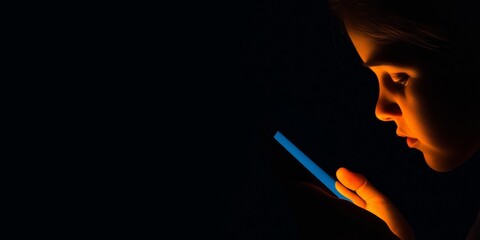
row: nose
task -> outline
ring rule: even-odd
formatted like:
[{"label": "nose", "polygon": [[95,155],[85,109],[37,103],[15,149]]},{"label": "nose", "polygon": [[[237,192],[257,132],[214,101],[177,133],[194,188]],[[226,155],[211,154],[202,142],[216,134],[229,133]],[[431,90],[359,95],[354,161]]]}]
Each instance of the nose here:
[{"label": "nose", "polygon": [[378,119],[382,121],[393,121],[396,119],[400,118],[402,116],[402,112],[400,107],[395,100],[394,97],[391,92],[390,92],[384,87],[380,86],[379,96],[376,105],[375,110],[375,114]]}]

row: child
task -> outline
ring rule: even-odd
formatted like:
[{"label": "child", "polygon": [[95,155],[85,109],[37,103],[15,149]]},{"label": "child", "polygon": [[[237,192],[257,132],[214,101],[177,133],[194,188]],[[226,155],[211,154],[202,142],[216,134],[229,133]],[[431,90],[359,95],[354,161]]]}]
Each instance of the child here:
[{"label": "child", "polygon": [[[467,161],[477,161],[480,144],[480,80],[475,72],[480,68],[479,62],[475,57],[480,53],[474,30],[479,26],[471,7],[455,4],[449,1],[421,1],[411,0],[397,1],[375,0],[330,0],[330,6],[344,28],[364,65],[376,75],[379,86],[379,94],[375,112],[378,119],[396,123],[396,135],[405,138],[409,147],[421,151],[428,166],[438,172],[452,171]],[[341,167],[337,172],[336,189],[360,207],[365,209],[385,221],[391,231],[401,239],[414,239],[414,233],[405,218],[386,196],[378,191],[365,177]],[[480,214],[468,234],[468,239],[479,239]]]}]

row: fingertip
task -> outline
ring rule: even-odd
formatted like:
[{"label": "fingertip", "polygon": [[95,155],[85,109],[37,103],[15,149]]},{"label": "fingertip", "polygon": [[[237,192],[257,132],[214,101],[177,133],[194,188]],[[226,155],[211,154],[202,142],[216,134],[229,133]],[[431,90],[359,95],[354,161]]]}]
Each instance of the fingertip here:
[{"label": "fingertip", "polygon": [[350,180],[353,176],[353,179],[355,175],[356,174],[344,167],[342,167],[337,170],[336,175],[337,179],[344,185],[345,185],[346,181],[350,181]]},{"label": "fingertip", "polygon": [[361,185],[363,185],[366,179],[363,175],[353,172],[345,168],[341,168],[337,170],[337,178],[340,183],[344,186],[354,191],[358,189]]},{"label": "fingertip", "polygon": [[338,179],[340,175],[341,176],[346,172],[344,171],[348,171],[345,167],[341,167],[337,169],[336,174],[336,175]]},{"label": "fingertip", "polygon": [[335,181],[335,187],[337,191],[338,191],[341,184],[339,181]]}]

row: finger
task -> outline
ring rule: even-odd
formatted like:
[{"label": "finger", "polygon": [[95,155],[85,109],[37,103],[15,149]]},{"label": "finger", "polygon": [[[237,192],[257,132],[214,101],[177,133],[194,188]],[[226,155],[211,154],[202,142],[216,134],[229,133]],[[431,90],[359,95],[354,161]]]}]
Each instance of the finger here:
[{"label": "finger", "polygon": [[335,183],[335,187],[340,194],[341,194],[350,200],[356,205],[362,208],[365,208],[366,204],[366,202],[355,193],[348,189],[343,185],[340,182],[336,181]]},{"label": "finger", "polygon": [[363,175],[356,173],[353,172],[347,169],[342,167],[337,170],[336,175],[338,180],[347,188],[353,191],[356,191],[365,183],[366,179]]},{"label": "finger", "polygon": [[356,192],[356,194],[366,202],[376,201],[384,199],[384,196],[362,175],[351,171],[347,169],[342,167],[337,170],[336,174],[339,181],[347,188],[351,190]]}]

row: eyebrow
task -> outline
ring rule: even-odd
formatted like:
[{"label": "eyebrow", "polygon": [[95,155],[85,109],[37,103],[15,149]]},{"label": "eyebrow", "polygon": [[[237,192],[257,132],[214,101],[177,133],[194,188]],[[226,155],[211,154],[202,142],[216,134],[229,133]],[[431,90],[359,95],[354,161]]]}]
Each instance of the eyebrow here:
[{"label": "eyebrow", "polygon": [[388,65],[395,66],[399,65],[392,61],[387,61],[372,59],[374,60],[368,60],[366,63],[362,62],[362,65],[367,68],[373,67],[375,66]]},{"label": "eyebrow", "polygon": [[369,68],[377,66],[389,66],[397,68],[408,68],[407,66],[403,65],[400,64],[393,61],[366,61],[368,62],[364,62],[363,61],[361,65],[366,68]]}]

